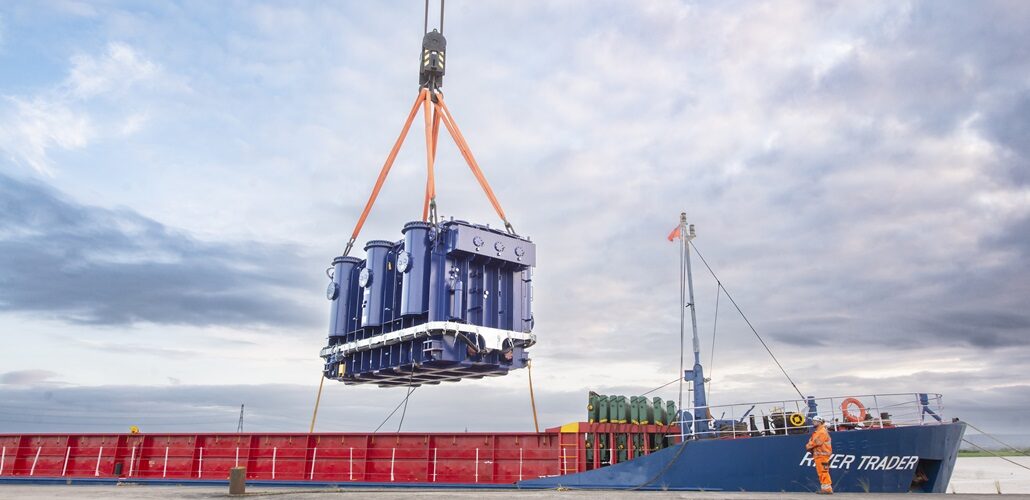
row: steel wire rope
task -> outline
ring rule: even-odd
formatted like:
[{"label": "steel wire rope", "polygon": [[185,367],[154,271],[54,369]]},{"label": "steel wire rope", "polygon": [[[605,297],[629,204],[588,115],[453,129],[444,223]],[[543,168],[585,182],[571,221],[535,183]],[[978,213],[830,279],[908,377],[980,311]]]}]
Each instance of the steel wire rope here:
[{"label": "steel wire rope", "polygon": [[709,364],[709,382],[707,386],[707,390],[706,399],[709,404],[711,401],[712,375],[714,372],[714,356],[715,352],[717,328],[719,308],[719,301],[722,289],[722,284],[717,279],[717,295],[715,303],[715,310],[713,324],[713,329],[711,350]]},{"label": "steel wire rope", "polygon": [[642,489],[662,477],[678,460],[680,456],[685,449],[688,442],[684,440],[679,443],[679,448],[674,455],[665,465],[661,470],[648,480],[641,484],[631,488],[628,488],[629,491],[636,491]]},{"label": "steel wire rope", "polygon": [[[725,286],[721,286],[722,290],[759,341],[795,390],[804,401],[805,397],[796,384],[787,372],[745,314],[733,298]],[[690,241],[689,245],[693,248],[712,276],[721,284],[721,281],[714,271],[694,244]]]},{"label": "steel wire rope", "polygon": [[641,396],[645,396],[654,392],[670,385],[680,380],[680,378],[676,378],[662,385],[648,391],[642,394],[641,395]]},{"label": "steel wire rope", "polygon": [[977,431],[981,434],[991,439],[1009,449],[1021,455],[1026,456],[1030,456],[1028,453],[1004,442],[990,434],[980,429],[972,424],[968,422],[963,422],[967,425]]},{"label": "steel wire rope", "polygon": [[409,373],[409,377],[407,385],[408,392],[403,402],[403,408],[401,417],[399,421],[397,432],[399,433],[401,431],[404,419],[406,414],[406,410],[408,405],[408,401],[411,393],[412,385],[413,374],[415,369],[415,365],[413,357],[413,346],[409,350],[409,358],[411,361],[412,365]]},{"label": "steel wire rope", "polygon": [[[1004,456],[987,449],[968,440],[962,437],[962,441],[982,451],[990,454],[996,457],[1020,467],[1025,469],[1030,470],[1030,469],[1027,465],[1021,464]],[[968,422],[965,423],[969,426]]]},{"label": "steel wire rope", "polygon": [[405,397],[387,416],[372,433],[373,434],[377,433],[388,420],[395,414],[397,410],[401,408],[402,404],[404,404],[410,396],[418,387],[409,387],[408,391]]}]

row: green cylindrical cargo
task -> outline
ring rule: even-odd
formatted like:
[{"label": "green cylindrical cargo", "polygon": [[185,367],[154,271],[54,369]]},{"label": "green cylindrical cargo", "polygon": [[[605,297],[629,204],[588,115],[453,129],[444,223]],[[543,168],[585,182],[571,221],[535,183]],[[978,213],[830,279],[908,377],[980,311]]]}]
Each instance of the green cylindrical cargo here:
[{"label": "green cylindrical cargo", "polygon": [[653,397],[653,417],[655,424],[666,425],[668,424],[666,417],[666,414],[662,399],[659,397]]},{"label": "green cylindrical cargo", "polygon": [[608,423],[610,420],[610,400],[609,396],[605,395],[600,395],[598,398],[598,422],[603,423]]},{"label": "green cylindrical cargo", "polygon": [[618,396],[618,418],[617,423],[627,423],[629,420],[629,405],[626,396]]},{"label": "green cylindrical cargo", "polygon": [[638,398],[637,403],[639,407],[639,418],[641,424],[648,424],[653,423],[653,410],[648,402],[647,398],[642,396]]},{"label": "green cylindrical cargo", "polygon": [[666,416],[668,424],[672,424],[676,423],[677,416],[676,407],[676,403],[673,401],[666,401]]},{"label": "green cylindrical cargo", "polygon": [[638,396],[631,396],[629,400],[629,419],[630,423],[635,424],[639,424],[640,420],[638,400]]},{"label": "green cylindrical cargo", "polygon": [[599,395],[593,392],[590,392],[588,397],[587,414],[587,421],[590,423],[594,423],[599,421]]}]

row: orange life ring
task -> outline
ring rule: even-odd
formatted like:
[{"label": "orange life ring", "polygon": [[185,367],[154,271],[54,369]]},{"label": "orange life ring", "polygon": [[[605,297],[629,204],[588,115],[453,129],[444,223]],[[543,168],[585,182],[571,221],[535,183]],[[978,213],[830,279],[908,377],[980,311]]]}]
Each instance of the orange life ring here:
[{"label": "orange life ring", "polygon": [[[866,408],[857,398],[849,397],[842,402],[840,407],[844,419],[849,422],[853,423],[857,423],[865,420],[867,416],[867,412]],[[850,411],[850,406],[856,406],[858,412],[857,416]]]}]

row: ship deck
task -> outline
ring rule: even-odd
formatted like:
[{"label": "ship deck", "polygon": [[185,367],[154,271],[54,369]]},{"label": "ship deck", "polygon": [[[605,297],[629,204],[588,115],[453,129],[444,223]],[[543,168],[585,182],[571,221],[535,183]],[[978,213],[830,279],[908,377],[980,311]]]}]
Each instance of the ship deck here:
[{"label": "ship deck", "polygon": [[[514,496],[521,500],[536,500],[557,499],[568,500],[607,499],[664,500],[689,498],[693,500],[779,500],[803,497],[814,498],[812,494],[802,493],[716,492],[611,492],[543,490],[531,491],[462,490],[386,489],[248,488],[247,496],[269,496],[275,498],[314,500],[358,497],[373,500],[442,500],[446,499],[467,500],[510,500]],[[187,499],[226,498],[226,487],[190,486],[90,486],[44,485],[2,485],[0,489],[0,497],[25,499],[44,498],[113,499],[127,500],[172,498]],[[958,500],[997,500],[998,494],[928,494],[919,498]],[[898,494],[856,493],[839,493],[833,497],[860,498],[864,500],[898,499]],[[1030,495],[1005,495],[1007,499],[1030,499]]]}]

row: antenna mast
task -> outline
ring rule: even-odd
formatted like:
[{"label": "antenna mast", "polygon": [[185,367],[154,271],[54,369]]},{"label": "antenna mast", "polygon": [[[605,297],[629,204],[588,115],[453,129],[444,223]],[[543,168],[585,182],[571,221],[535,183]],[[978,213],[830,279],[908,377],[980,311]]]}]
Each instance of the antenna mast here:
[{"label": "antenna mast", "polygon": [[[704,385],[705,381],[700,358],[700,343],[698,334],[696,313],[690,256],[690,242],[697,236],[693,224],[688,224],[685,211],[680,216],[679,234],[682,246],[681,251],[681,312],[680,316],[681,344],[681,370],[683,374],[683,381],[688,381],[692,383],[693,397],[692,426],[696,425],[695,432],[702,433],[708,431],[708,411]],[[692,345],[694,357],[694,364],[692,370],[683,370],[683,341],[685,334],[685,308],[690,307],[692,335]],[[682,421],[686,415],[682,410],[682,380],[680,385],[681,441],[685,433],[685,426]]]}]

